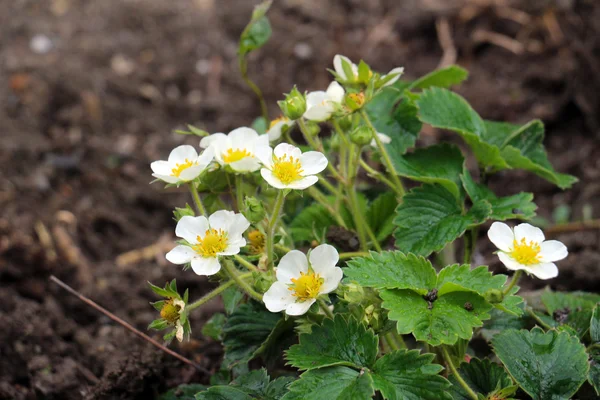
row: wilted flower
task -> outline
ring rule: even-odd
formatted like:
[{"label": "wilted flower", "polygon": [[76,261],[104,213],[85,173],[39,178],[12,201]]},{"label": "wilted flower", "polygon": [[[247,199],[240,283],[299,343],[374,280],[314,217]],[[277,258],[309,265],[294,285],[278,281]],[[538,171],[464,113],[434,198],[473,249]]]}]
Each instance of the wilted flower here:
[{"label": "wilted flower", "polygon": [[301,315],[307,312],[318,296],[332,292],[338,287],[343,275],[341,268],[335,266],[340,258],[334,246],[323,244],[312,250],[309,255],[310,265],[305,254],[297,250],[293,250],[283,256],[276,270],[277,279],[263,296],[263,300],[268,310],[272,312],[279,312],[284,310],[289,315]]},{"label": "wilted flower", "polygon": [[550,279],[558,276],[558,267],[552,262],[561,260],[567,257],[568,253],[566,246],[559,241],[553,240],[546,241],[543,232],[538,228],[526,223],[519,224],[513,230],[507,224],[499,222],[494,222],[488,232],[488,237],[499,250],[498,255],[502,263],[510,270],[523,270],[536,276],[541,279]]},{"label": "wilted flower", "polygon": [[316,91],[308,93],[306,97],[307,105],[307,109],[303,116],[306,119],[318,122],[328,120],[336,109],[336,105],[340,105],[343,101],[345,92],[341,85],[335,81],[331,82],[326,91]]},{"label": "wilted flower", "polygon": [[172,150],[167,161],[162,160],[151,163],[151,168],[153,172],[153,176],[165,182],[175,184],[175,183],[192,181],[196,178],[203,172],[213,159],[213,155],[212,150],[208,149],[199,155],[195,149],[189,145],[181,145]]},{"label": "wilted flower", "polygon": [[257,156],[265,167],[261,169],[261,174],[266,181],[272,186],[278,189],[305,189],[319,181],[316,175],[325,169],[328,163],[327,159],[321,152],[311,151],[302,153],[300,149],[287,143],[282,143],[276,146],[274,150],[268,146],[264,146],[257,149]]},{"label": "wilted flower", "polygon": [[200,143],[200,147],[212,149],[216,161],[223,166],[229,166],[233,170],[237,172],[252,172],[260,169],[260,164],[258,160],[255,156],[255,151],[258,146],[268,145],[269,137],[266,135],[260,135],[253,129],[246,127],[241,127],[232,131],[227,135],[220,133],[213,134],[202,139]]},{"label": "wilted flower", "polygon": [[191,267],[197,275],[212,275],[218,272],[221,267],[218,257],[234,255],[240,253],[240,248],[246,245],[243,234],[250,225],[247,219],[241,214],[232,211],[220,210],[210,215],[208,219],[203,216],[193,217],[185,216],[180,219],[176,227],[176,236],[187,240],[187,245],[178,245],[166,255],[167,260],[175,264],[185,264],[191,262]]}]

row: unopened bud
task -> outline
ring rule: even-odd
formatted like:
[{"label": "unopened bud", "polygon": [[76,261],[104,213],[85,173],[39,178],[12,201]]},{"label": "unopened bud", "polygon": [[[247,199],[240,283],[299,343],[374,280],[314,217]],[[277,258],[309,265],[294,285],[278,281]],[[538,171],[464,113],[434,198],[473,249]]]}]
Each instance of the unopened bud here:
[{"label": "unopened bud", "polygon": [[306,99],[304,95],[298,91],[295,86],[286,97],[283,101],[278,101],[278,104],[283,114],[284,115],[291,120],[295,120],[301,118],[305,112],[307,107],[306,104]]},{"label": "unopened bud", "polygon": [[502,302],[504,298],[504,295],[502,291],[497,289],[491,289],[486,292],[485,291],[484,297],[486,301],[492,304],[496,304]]},{"label": "unopened bud", "polygon": [[244,202],[245,206],[245,210],[243,212],[244,216],[252,223],[256,223],[263,220],[266,216],[266,212],[261,202],[257,199],[253,197],[246,197]]},{"label": "unopened bud", "polygon": [[362,91],[358,93],[348,93],[345,97],[345,103],[348,108],[350,111],[354,111],[358,110],[364,106],[366,100],[365,95]]},{"label": "unopened bud", "polygon": [[364,146],[369,144],[373,138],[372,134],[372,130],[368,127],[364,125],[358,127],[350,134],[350,138],[352,142],[360,146]]}]

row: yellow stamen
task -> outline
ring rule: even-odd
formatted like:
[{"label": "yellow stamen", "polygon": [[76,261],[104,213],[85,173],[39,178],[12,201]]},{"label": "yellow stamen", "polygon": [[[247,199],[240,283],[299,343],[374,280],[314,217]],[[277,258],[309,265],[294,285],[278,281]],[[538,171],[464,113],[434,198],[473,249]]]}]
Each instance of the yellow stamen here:
[{"label": "yellow stamen", "polygon": [[293,292],[293,296],[298,298],[298,300],[303,301],[310,299],[314,299],[318,297],[320,293],[320,290],[324,282],[324,279],[320,277],[320,275],[313,272],[309,272],[305,274],[301,272],[299,278],[291,278],[292,283],[288,289]]},{"label": "yellow stamen", "polygon": [[302,178],[302,174],[303,170],[299,159],[285,154],[281,157],[274,157],[274,162],[272,171],[273,175],[279,179],[282,183],[287,184]]},{"label": "yellow stamen", "polygon": [[282,122],[286,122],[290,121],[289,118],[288,118],[284,116],[281,116],[271,121],[270,124],[269,129],[273,128],[277,123]]},{"label": "yellow stamen", "polygon": [[244,158],[254,156],[250,152],[245,149],[235,149],[229,148],[226,152],[222,154],[222,158],[225,163],[230,163],[242,160]]},{"label": "yellow stamen", "polygon": [[204,239],[197,235],[198,244],[192,246],[192,249],[204,257],[216,257],[218,253],[225,251],[227,247],[227,232],[220,229],[219,230],[213,229],[208,229],[205,233]]},{"label": "yellow stamen", "polygon": [[180,164],[176,162],[176,167],[172,169],[172,175],[178,177],[179,177],[182,172],[186,169],[192,166],[197,165],[197,163],[193,161],[191,161],[186,158],[184,163]]},{"label": "yellow stamen", "polygon": [[541,250],[541,248],[539,244],[535,242],[531,241],[528,244],[525,238],[522,238],[520,242],[515,239],[513,242],[513,248],[510,254],[517,262],[523,265],[532,265],[540,263],[540,258],[539,254]]},{"label": "yellow stamen", "polygon": [[362,107],[364,105],[365,101],[365,94],[362,92],[358,92],[360,93],[349,93],[348,96],[358,107]]}]

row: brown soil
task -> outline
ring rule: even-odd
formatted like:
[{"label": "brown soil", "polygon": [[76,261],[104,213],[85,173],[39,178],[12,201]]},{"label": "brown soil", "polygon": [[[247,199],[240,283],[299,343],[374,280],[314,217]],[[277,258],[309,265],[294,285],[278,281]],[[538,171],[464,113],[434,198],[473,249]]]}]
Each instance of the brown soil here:
[{"label": "brown soil", "polygon": [[[194,299],[211,285],[204,279],[166,263],[163,255],[169,244],[174,226],[170,209],[187,201],[186,193],[150,185],[149,163],[166,155],[171,148],[180,143],[196,144],[198,140],[169,133],[189,122],[213,132],[250,124],[259,111],[257,102],[238,76],[235,61],[236,41],[256,1],[237,0],[121,1],[52,0],[44,2],[7,0],[0,5],[0,265],[0,398],[15,399],[146,399],[180,382],[208,382],[208,377],[158,351],[47,281],[52,273],[142,330],[155,316],[148,302],[154,299],[145,282],[162,283],[176,277],[180,287],[189,287]],[[591,0],[548,0],[543,2],[466,0],[384,0],[358,1],[280,0],[270,14],[275,34],[266,47],[252,56],[250,74],[264,90],[273,116],[276,112],[275,101],[295,83],[303,90],[323,88],[330,78],[325,70],[336,53],[364,59],[382,72],[403,64],[410,79],[430,71],[456,51],[456,61],[471,71],[471,78],[459,90],[484,117],[519,122],[538,117],[546,122],[550,158],[558,170],[578,176],[581,181],[566,193],[529,174],[511,171],[492,177],[492,186],[505,195],[522,190],[534,191],[541,215],[549,217],[556,206],[571,205],[574,219],[580,219],[587,208],[598,218],[600,162],[600,95],[600,7]],[[558,235],[573,253],[561,265],[561,277],[549,283],[559,289],[597,290],[600,274],[597,230]],[[201,324],[212,311],[206,308],[192,317],[196,341],[179,350],[208,369],[216,369],[220,351],[199,335]],[[157,242],[161,244],[141,262],[115,266],[118,255]],[[500,267],[492,256],[477,255],[477,261]],[[439,133],[425,132],[422,143],[434,142]],[[446,22],[451,35],[443,35]],[[483,239],[482,250],[491,250]]]}]

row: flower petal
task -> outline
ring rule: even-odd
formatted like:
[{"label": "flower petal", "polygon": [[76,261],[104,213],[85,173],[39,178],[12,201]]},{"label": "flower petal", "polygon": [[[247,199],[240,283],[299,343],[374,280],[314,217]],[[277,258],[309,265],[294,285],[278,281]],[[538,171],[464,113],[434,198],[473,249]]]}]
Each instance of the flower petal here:
[{"label": "flower petal", "polygon": [[178,177],[168,175],[152,174],[154,177],[168,183],[174,184],[181,181],[180,180]]},{"label": "flower petal", "polygon": [[326,103],[313,106],[307,109],[303,115],[305,119],[317,122],[325,121],[329,119],[334,110],[333,105],[327,100]]},{"label": "flower petal", "polygon": [[220,263],[216,257],[204,258],[206,257],[196,257],[191,261],[191,265],[194,272],[199,275],[203,275],[208,276],[213,275],[220,271],[221,267]]},{"label": "flower petal", "polygon": [[292,157],[299,159],[302,155],[302,151],[298,148],[297,147],[287,143],[279,143],[274,149],[274,154],[277,158],[285,156]]},{"label": "flower petal", "polygon": [[343,272],[340,267],[336,267],[325,272],[322,276],[324,280],[323,284],[320,291],[320,294],[326,294],[336,290],[343,277]]},{"label": "flower petal", "polygon": [[257,146],[255,150],[255,157],[266,167],[270,169],[272,168],[273,164],[273,149],[269,146]]},{"label": "flower petal", "polygon": [[228,135],[232,142],[233,143],[241,147],[245,147],[250,144],[253,144],[258,137],[258,133],[253,129],[248,127],[241,127],[235,129],[231,131]]},{"label": "flower petal", "polygon": [[199,144],[201,148],[207,148],[212,144],[218,140],[222,140],[228,136],[223,133],[215,133],[201,139],[200,144]]},{"label": "flower petal", "polygon": [[493,244],[502,251],[509,251],[512,249],[514,240],[514,234],[511,228],[507,224],[500,222],[494,222],[488,231],[488,237]]},{"label": "flower petal", "polygon": [[166,259],[170,262],[174,264],[184,264],[190,262],[193,258],[197,256],[196,252],[192,248],[188,246],[182,245],[178,245],[173,249],[166,254]]},{"label": "flower petal", "polygon": [[204,237],[206,231],[209,227],[208,221],[206,217],[202,216],[193,217],[191,216],[184,216],[178,221],[175,232],[177,237],[183,238],[191,244],[197,244],[197,236]]},{"label": "flower petal", "polygon": [[562,242],[555,240],[548,240],[550,241],[545,241],[540,244],[541,250],[539,255],[542,263],[545,263],[562,260],[568,256],[568,251],[566,246]]},{"label": "flower petal", "polygon": [[307,109],[309,109],[315,106],[323,105],[326,102],[330,99],[329,95],[324,91],[312,91],[314,92],[309,92],[306,96]]},{"label": "flower petal", "polygon": [[236,213],[231,220],[231,223],[229,229],[229,236],[231,237],[236,236],[240,236],[249,228],[250,224],[246,217],[241,213]]},{"label": "flower petal", "polygon": [[551,279],[557,277],[559,272],[557,266],[553,263],[542,263],[536,265],[525,268],[526,271],[532,274],[538,278],[544,280]]},{"label": "flower petal", "polygon": [[309,299],[303,302],[295,302],[287,306],[285,311],[287,315],[296,316],[305,314],[314,303],[315,303],[316,299]]},{"label": "flower petal", "polygon": [[348,77],[346,77],[344,69],[342,63],[342,59],[351,65],[352,65],[352,63],[347,57],[342,55],[336,54],[333,60],[333,64],[335,72],[339,75],[342,80],[348,80]]},{"label": "flower petal", "polygon": [[541,229],[533,226],[527,223],[518,224],[514,229],[515,240],[519,242],[524,238],[528,244],[531,240],[535,243],[541,244],[545,239],[544,235]]},{"label": "flower petal", "polygon": [[204,169],[211,163],[214,158],[214,149],[212,148],[208,148],[202,152],[199,156],[197,160],[197,164],[203,168],[201,169]]},{"label": "flower petal", "polygon": [[188,182],[195,179],[196,178],[202,173],[204,169],[202,166],[198,165],[193,165],[181,171],[180,176],[179,174],[179,179],[183,181]]},{"label": "flower petal", "polygon": [[328,244],[322,244],[310,251],[309,258],[310,264],[312,268],[315,272],[319,274],[323,274],[335,267],[339,260],[339,255],[336,249],[332,246]]},{"label": "flower petal", "polygon": [[285,284],[292,284],[291,279],[299,277],[301,272],[306,274],[308,271],[308,262],[305,254],[297,250],[292,250],[282,257],[277,267],[276,272],[277,280]]},{"label": "flower petal", "polygon": [[314,175],[310,175],[312,176],[307,176],[300,179],[292,182],[286,185],[284,185],[284,188],[299,190],[303,190],[313,185],[318,182],[318,177]]},{"label": "flower petal", "polygon": [[168,162],[172,164],[178,163],[180,164],[186,162],[185,160],[194,161],[198,158],[198,154],[194,147],[189,145],[181,145],[172,150],[168,158]]},{"label": "flower petal", "polygon": [[222,230],[228,232],[232,223],[234,218],[235,212],[226,210],[218,210],[209,216],[208,221],[211,229]]},{"label": "flower petal", "polygon": [[161,160],[159,161],[155,161],[150,164],[150,166],[154,174],[163,175],[167,175],[167,176],[171,175],[173,167],[168,161]]},{"label": "flower petal", "polygon": [[295,298],[292,293],[285,284],[281,283],[283,282],[275,281],[263,296],[263,301],[267,309],[272,312],[279,312],[284,310],[290,305],[295,302]]},{"label": "flower petal", "polygon": [[391,75],[396,75],[383,85],[383,87],[389,86],[395,83],[400,78],[404,71],[404,67],[398,67],[393,69],[388,73],[381,78],[385,78]]},{"label": "flower petal", "polygon": [[498,256],[500,260],[505,266],[507,269],[512,270],[520,270],[528,268],[518,262],[507,253],[500,251],[502,252],[498,252]]},{"label": "flower petal", "polygon": [[240,160],[230,163],[229,165],[234,171],[243,173],[246,172],[253,172],[258,170],[261,166],[259,160],[255,157],[246,157]]},{"label": "flower petal", "polygon": [[344,89],[343,88],[337,81],[332,81],[329,85],[325,93],[329,96],[329,100],[337,103],[341,103],[343,100],[345,93]]},{"label": "flower petal", "polygon": [[229,243],[226,249],[222,252],[217,253],[217,255],[222,256],[230,256],[234,255],[239,254],[241,248],[245,243],[241,246],[236,245],[240,242],[237,242],[233,244]]},{"label": "flower petal", "polygon": [[288,186],[283,183],[276,177],[273,174],[269,169],[263,168],[260,171],[262,177],[266,180],[268,184],[277,189],[286,189],[287,187]]},{"label": "flower petal", "polygon": [[300,156],[300,160],[302,167],[303,171],[301,175],[304,176],[317,174],[323,171],[328,165],[328,161],[324,154],[317,151],[309,151],[304,153]]},{"label": "flower petal", "polygon": [[279,121],[271,127],[269,129],[266,133],[268,135],[269,141],[275,141],[279,139],[281,137],[282,133],[282,128],[287,124],[286,121]]}]

